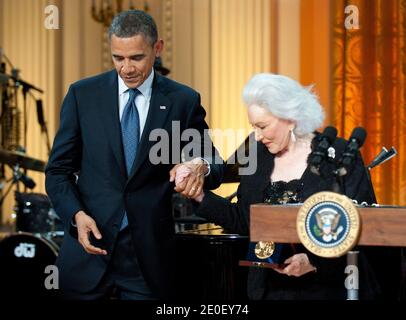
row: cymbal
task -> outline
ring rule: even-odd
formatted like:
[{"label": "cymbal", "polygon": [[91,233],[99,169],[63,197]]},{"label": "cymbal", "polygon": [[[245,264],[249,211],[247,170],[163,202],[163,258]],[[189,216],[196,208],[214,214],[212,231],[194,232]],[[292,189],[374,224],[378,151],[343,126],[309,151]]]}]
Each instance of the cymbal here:
[{"label": "cymbal", "polygon": [[43,93],[45,92],[41,89],[19,78],[14,77],[16,76],[6,74],[4,73],[0,73],[0,82],[7,83],[10,79],[16,82],[17,82],[24,87],[27,91],[31,89],[37,91],[41,93]]},{"label": "cymbal", "polygon": [[19,164],[20,167],[24,169],[37,171],[44,172],[45,170],[46,163],[44,161],[27,156],[25,153],[16,151],[9,151],[2,149],[0,149],[0,162],[8,164],[10,166],[15,166],[13,165]]}]

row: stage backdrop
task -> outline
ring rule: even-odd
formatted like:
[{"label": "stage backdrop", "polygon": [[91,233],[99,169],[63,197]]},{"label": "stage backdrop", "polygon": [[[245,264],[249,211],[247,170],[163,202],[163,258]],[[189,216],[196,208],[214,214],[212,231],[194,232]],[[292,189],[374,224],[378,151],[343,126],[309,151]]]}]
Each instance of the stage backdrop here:
[{"label": "stage backdrop", "polygon": [[[357,126],[364,126],[368,132],[366,144],[363,149],[364,160],[368,163],[378,154],[383,146],[390,147],[394,145],[400,155],[371,171],[379,203],[406,205],[406,92],[405,88],[406,68],[405,44],[406,16],[406,0],[400,0],[334,0],[331,9],[332,17],[332,42],[333,60],[331,65],[332,69],[332,91],[331,118],[333,125],[337,126],[340,134],[348,138],[353,128]],[[359,15],[359,29],[346,29],[344,22],[349,15],[344,12],[346,6],[351,4],[357,6]]]}]

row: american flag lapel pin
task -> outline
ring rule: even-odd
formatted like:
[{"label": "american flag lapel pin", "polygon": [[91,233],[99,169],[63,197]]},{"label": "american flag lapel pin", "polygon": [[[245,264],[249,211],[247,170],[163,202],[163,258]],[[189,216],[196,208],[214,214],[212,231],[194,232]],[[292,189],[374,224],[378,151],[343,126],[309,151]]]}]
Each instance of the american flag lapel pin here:
[{"label": "american flag lapel pin", "polygon": [[160,108],[160,110],[166,110],[167,107],[163,105],[161,105]]}]

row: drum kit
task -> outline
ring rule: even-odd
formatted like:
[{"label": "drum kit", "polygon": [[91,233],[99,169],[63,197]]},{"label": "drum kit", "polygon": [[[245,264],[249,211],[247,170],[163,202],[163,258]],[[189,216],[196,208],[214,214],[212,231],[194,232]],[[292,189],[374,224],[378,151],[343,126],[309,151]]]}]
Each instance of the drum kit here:
[{"label": "drum kit", "polygon": [[[45,194],[29,192],[26,190],[35,188],[35,182],[27,175],[27,171],[45,172],[46,162],[28,156],[25,152],[27,141],[29,116],[28,109],[34,105],[30,102],[35,102],[38,121],[49,153],[50,147],[47,125],[44,116],[42,99],[37,96],[45,91],[20,78],[20,71],[5,54],[4,50],[0,46],[0,174],[1,178],[0,189],[0,207],[11,190],[14,190],[15,209],[13,215],[12,227],[7,230],[1,224],[1,211],[0,216],[0,232],[0,289],[0,293],[7,292],[14,292],[20,296],[29,292],[36,293],[44,291],[44,271],[48,265],[54,265],[64,235],[61,221],[53,209],[50,201]],[[12,176],[8,181],[5,177],[5,165],[12,169]]]},{"label": "drum kit", "polygon": [[11,184],[1,200],[1,203],[13,185],[16,185],[15,198],[15,232],[11,232],[0,241],[0,287],[6,288],[11,292],[22,294],[45,292],[44,281],[46,275],[44,271],[47,266],[54,264],[63,238],[63,227],[61,221],[53,209],[47,196],[39,193],[20,192],[20,183],[30,187],[30,180],[20,169],[44,172],[46,162],[26,156],[23,152],[0,150],[0,163],[6,164],[13,168],[13,176]]}]

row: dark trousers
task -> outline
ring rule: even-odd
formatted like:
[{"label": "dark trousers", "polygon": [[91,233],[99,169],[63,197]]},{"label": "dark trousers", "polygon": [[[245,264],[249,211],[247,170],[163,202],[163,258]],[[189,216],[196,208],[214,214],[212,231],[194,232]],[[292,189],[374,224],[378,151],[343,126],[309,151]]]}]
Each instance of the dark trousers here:
[{"label": "dark trousers", "polygon": [[141,273],[132,241],[130,232],[128,227],[119,233],[119,234],[112,257],[106,271],[99,284],[91,292],[82,293],[67,291],[62,292],[62,298],[70,300],[98,300],[116,298],[122,300],[156,300],[150,290]]}]

